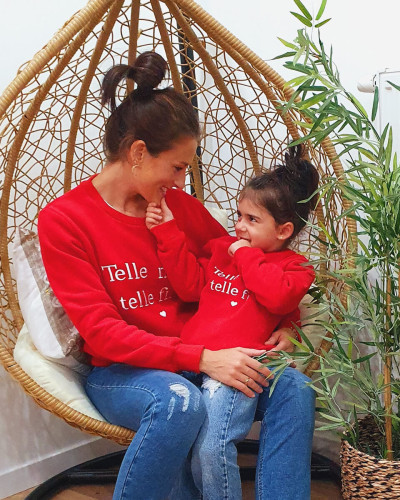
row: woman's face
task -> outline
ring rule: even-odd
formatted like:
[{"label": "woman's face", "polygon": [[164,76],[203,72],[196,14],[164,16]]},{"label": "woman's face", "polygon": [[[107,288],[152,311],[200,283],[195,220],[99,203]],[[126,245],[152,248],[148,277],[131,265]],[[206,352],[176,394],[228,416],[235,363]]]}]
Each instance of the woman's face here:
[{"label": "woman's face", "polygon": [[153,156],[145,149],[140,162],[133,170],[133,174],[135,181],[135,187],[140,195],[148,202],[153,202],[160,205],[161,200],[165,195],[167,189],[174,188],[184,189],[185,183],[185,177],[187,168],[191,163],[195,154],[197,146],[197,141],[191,137],[183,137],[173,144],[169,150],[159,153],[158,156]]}]

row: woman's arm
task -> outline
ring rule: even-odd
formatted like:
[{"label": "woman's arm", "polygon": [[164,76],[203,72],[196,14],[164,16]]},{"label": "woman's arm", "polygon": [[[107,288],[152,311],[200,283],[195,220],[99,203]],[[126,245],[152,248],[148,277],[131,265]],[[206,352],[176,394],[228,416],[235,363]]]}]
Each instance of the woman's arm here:
[{"label": "woman's arm", "polygon": [[90,245],[83,245],[86,235],[77,225],[64,214],[49,206],[40,213],[39,218],[38,230],[43,260],[50,284],[63,307],[85,342],[85,350],[96,357],[104,360],[104,365],[113,362],[126,363],[134,366],[163,369],[175,372],[183,370],[198,371],[203,346],[184,345],[178,337],[156,335],[123,320],[116,306],[105,289],[101,279],[100,271],[95,268],[87,249]]}]

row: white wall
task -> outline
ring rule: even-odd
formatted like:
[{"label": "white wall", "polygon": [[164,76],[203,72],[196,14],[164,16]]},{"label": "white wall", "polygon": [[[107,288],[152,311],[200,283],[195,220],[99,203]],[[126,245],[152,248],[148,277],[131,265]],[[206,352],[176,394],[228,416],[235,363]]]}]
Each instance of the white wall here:
[{"label": "white wall", "polygon": [[[63,469],[112,449],[112,445],[102,441],[97,441],[70,427],[50,414],[40,409],[24,395],[15,382],[0,369],[0,403],[2,410],[0,418],[0,499],[40,482]],[[400,69],[397,38],[397,0],[387,0],[378,4],[370,0],[329,0],[325,15],[334,19],[323,28],[323,37],[326,43],[333,43],[335,56],[344,84],[351,91],[370,109],[371,95],[357,92],[357,82],[385,68]],[[74,12],[85,5],[85,0],[14,0],[0,0],[0,93],[15,76],[20,65],[31,58],[52,36]],[[297,10],[292,0],[248,0],[244,3],[238,0],[197,0],[201,5],[239,38],[264,59],[286,79],[290,76],[282,67],[282,61],[270,61],[273,57],[285,50],[276,37],[292,40],[301,26],[290,14],[289,10]],[[319,6],[319,0],[302,0],[310,8]]]},{"label": "white wall", "polygon": [[[400,64],[397,38],[398,20],[396,13],[398,8],[398,0],[385,0],[379,4],[372,0],[328,0],[323,18],[332,17],[331,21],[321,28],[322,37],[326,45],[333,45],[335,60],[341,74],[343,83],[348,90],[355,93],[362,103],[367,107],[372,101],[370,95],[357,91],[357,82],[366,76],[368,77],[385,68],[400,69]],[[292,0],[249,0],[244,4],[238,0],[202,0],[197,2],[262,58],[268,61],[271,66],[286,79],[290,79],[290,73],[282,66],[283,60],[271,61],[275,56],[288,50],[279,42],[278,37],[291,41],[295,38],[297,29],[303,28],[301,24],[291,15],[290,11],[300,12]],[[319,8],[320,0],[301,0],[311,12]]]}]

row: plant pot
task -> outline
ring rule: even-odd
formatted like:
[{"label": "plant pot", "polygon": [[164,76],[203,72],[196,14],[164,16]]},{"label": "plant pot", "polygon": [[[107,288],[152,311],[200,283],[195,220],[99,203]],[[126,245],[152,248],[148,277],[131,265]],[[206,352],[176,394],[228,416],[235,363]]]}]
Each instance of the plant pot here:
[{"label": "plant pot", "polygon": [[[360,499],[364,500],[368,499],[381,500],[389,499],[400,500],[400,461],[391,461],[377,458],[373,456],[358,450],[351,446],[348,441],[342,439],[340,457],[341,461],[342,493],[344,500]],[[360,433],[362,444],[373,451],[377,449],[377,431],[371,420],[367,418],[359,422],[361,431]]]}]

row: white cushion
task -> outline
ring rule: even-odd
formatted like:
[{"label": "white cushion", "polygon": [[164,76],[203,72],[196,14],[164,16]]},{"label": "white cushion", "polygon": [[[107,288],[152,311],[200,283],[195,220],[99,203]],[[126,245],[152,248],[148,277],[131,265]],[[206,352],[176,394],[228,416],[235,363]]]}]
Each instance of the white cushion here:
[{"label": "white cushion", "polygon": [[34,232],[23,228],[17,228],[13,252],[13,258],[19,302],[23,318],[30,333],[31,338],[37,350],[44,356],[56,362],[69,367],[81,373],[87,373],[89,369],[85,355],[81,350],[82,341],[78,332],[65,312],[49,285],[46,273],[42,261],[38,237]]},{"label": "white cushion", "polygon": [[67,367],[46,358],[42,356],[33,343],[31,339],[26,325],[25,324],[19,333],[14,350],[14,358],[26,373],[45,390],[65,404],[78,411],[90,417],[103,421],[104,419],[91,402],[86,394],[84,388],[85,376]]},{"label": "white cushion", "polygon": [[206,206],[207,209],[214,219],[215,218],[227,231],[228,229],[228,213],[226,209],[219,208],[214,206]]}]

